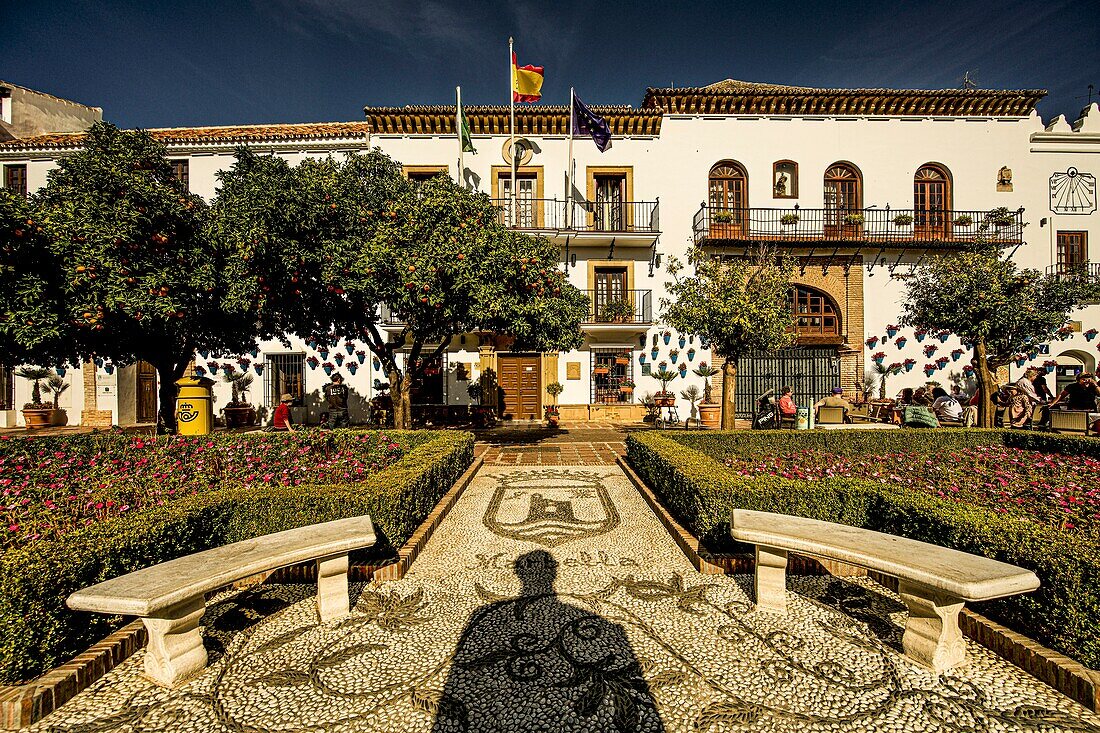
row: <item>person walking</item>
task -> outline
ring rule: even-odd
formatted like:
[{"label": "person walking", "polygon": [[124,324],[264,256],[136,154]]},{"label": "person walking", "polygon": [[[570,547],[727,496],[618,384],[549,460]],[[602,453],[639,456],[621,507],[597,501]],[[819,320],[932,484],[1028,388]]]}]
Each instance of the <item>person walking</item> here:
[{"label": "person walking", "polygon": [[330,384],[326,385],[323,389],[327,406],[327,417],[325,426],[330,429],[349,426],[348,413],[348,399],[350,391],[344,383],[342,375],[338,372],[332,375]]}]

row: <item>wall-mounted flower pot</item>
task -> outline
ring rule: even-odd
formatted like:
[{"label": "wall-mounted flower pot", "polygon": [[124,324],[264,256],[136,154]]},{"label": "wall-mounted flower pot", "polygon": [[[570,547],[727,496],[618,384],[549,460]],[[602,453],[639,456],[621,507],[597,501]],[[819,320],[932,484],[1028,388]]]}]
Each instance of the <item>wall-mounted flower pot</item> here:
[{"label": "wall-mounted flower pot", "polygon": [[355,353],[355,349],[354,344],[350,343],[345,343],[345,348],[349,356]]}]

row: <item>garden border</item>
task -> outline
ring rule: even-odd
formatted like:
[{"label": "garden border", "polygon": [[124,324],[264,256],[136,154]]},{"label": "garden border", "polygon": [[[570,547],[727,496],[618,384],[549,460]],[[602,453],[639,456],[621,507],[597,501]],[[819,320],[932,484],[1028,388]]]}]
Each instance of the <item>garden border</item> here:
[{"label": "garden border", "polygon": [[[119,629],[67,662],[22,685],[0,686],[0,730],[16,730],[34,724],[63,705],[127,659],[147,644],[145,627],[139,618]],[[396,560],[379,565],[354,565],[349,568],[349,581],[358,582],[397,580],[402,578],[442,520],[449,512],[484,463],[478,456],[458,478],[412,535],[397,551]],[[316,580],[316,563],[292,566],[236,582],[227,587],[240,588],[269,583],[307,583]],[[221,592],[224,588],[206,594],[207,599]]]},{"label": "garden border", "polygon": [[[1100,671],[1092,670],[1073,659],[1048,648],[1031,639],[968,609],[964,608],[960,616],[960,627],[965,636],[1073,700],[1096,712],[1100,712]],[[716,555],[705,552],[697,538],[675,519],[655,494],[635,472],[624,456],[619,456],[618,464],[695,568],[703,575],[750,574],[754,569],[753,556],[746,554]],[[884,586],[896,591],[897,579],[843,563],[806,557],[790,553],[788,572],[795,575],[815,575],[828,574],[840,577],[869,577]]]}]

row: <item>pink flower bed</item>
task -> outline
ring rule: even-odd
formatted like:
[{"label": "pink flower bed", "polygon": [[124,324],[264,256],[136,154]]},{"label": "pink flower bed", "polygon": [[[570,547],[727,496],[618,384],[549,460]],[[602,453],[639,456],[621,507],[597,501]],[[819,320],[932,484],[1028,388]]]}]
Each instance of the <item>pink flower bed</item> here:
[{"label": "pink flower bed", "polygon": [[743,476],[767,475],[798,480],[826,480],[834,478],[857,478],[921,492],[949,500],[976,505],[1068,530],[1100,534],[1100,460],[1085,457],[1043,453],[998,446],[984,446],[946,452],[934,455],[901,452],[870,455],[848,456],[812,451],[747,459],[726,459],[726,466]]},{"label": "pink flower bed", "polygon": [[281,435],[245,435],[159,438],[120,435],[43,439],[0,438],[0,483],[4,512],[2,542],[4,549],[22,546],[44,538],[56,538],[71,530],[203,492],[235,487],[291,486],[306,483],[345,483],[359,481],[397,461],[406,449],[382,433],[331,434],[307,432]]}]

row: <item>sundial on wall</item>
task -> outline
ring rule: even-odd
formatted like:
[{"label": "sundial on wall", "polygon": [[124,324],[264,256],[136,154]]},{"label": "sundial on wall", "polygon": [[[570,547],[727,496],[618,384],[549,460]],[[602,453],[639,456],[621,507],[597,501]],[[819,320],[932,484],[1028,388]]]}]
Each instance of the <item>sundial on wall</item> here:
[{"label": "sundial on wall", "polygon": [[1079,172],[1075,167],[1069,167],[1065,173],[1054,173],[1049,179],[1050,193],[1050,208],[1052,212],[1062,214],[1090,214],[1096,211],[1096,177],[1092,174]]}]

